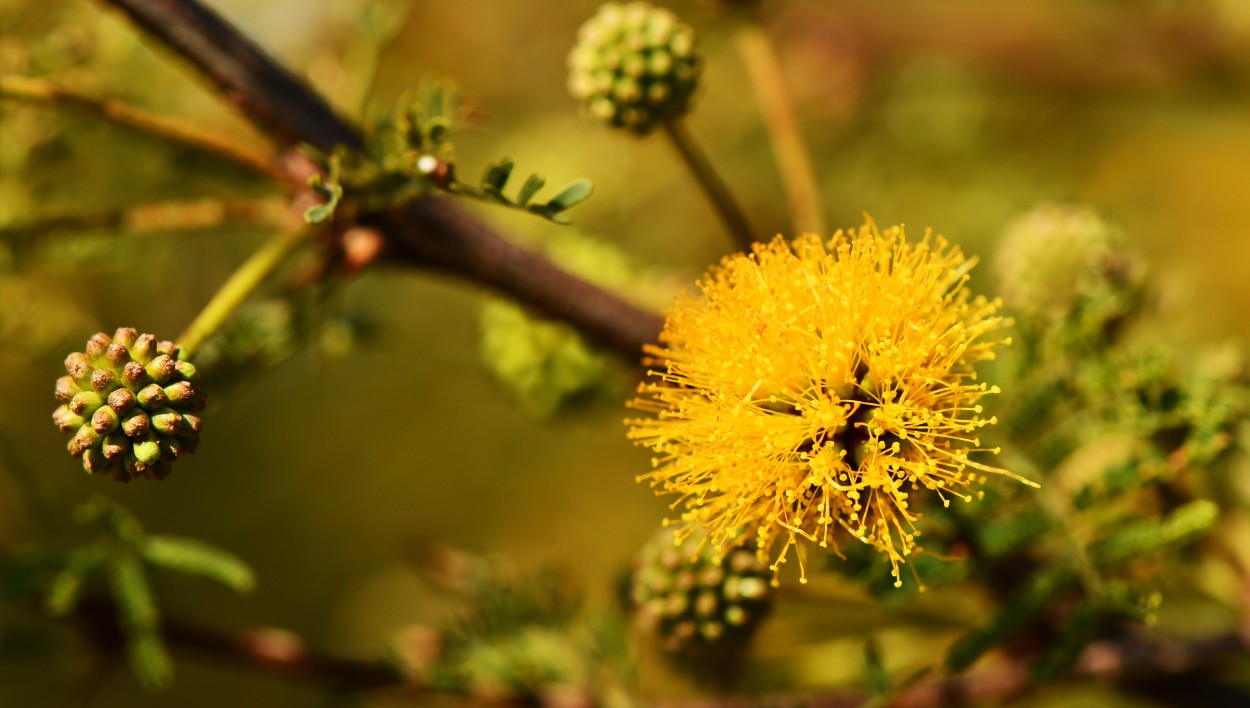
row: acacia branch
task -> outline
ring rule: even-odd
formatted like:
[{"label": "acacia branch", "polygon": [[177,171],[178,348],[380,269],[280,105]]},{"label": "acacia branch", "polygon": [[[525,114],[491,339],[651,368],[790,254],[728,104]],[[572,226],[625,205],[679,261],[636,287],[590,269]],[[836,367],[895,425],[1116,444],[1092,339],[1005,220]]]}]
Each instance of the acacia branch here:
[{"label": "acacia branch", "polygon": [[161,114],[115,99],[103,99],[44,80],[14,75],[0,75],[0,98],[65,108],[177,145],[201,151],[230,162],[262,176],[281,177],[281,172],[271,156],[261,149],[245,145],[232,137],[218,134],[201,126]]},{"label": "acacia branch", "polygon": [[[388,244],[386,255],[392,262],[444,272],[493,289],[577,328],[589,339],[637,362],[644,344],[654,340],[662,326],[661,318],[555,266],[541,255],[519,247],[445,199],[430,197],[413,202],[404,212],[361,217],[379,227]],[[362,141],[359,129],[337,114],[320,96],[214,12],[193,0],[101,0],[125,13],[134,23],[188,61],[219,90],[225,99],[284,149],[305,142],[327,152],[339,145],[360,149]]]},{"label": "acacia branch", "polygon": [[[307,648],[299,637],[283,630],[263,629],[227,632],[173,619],[162,619],[162,636],[176,655],[191,655],[255,672],[360,691],[404,685],[406,681],[399,669],[386,662],[326,655]],[[1083,652],[1074,670],[1060,681],[1074,682],[1095,680],[1130,687],[1156,684],[1160,679],[1196,677],[1235,656],[1250,653],[1250,637],[1240,632],[1230,632],[1203,638],[1157,642],[1134,635],[1092,643]],[[1035,686],[1025,665],[1012,664],[952,677],[937,677],[922,681],[892,697],[883,704],[899,708],[932,708],[972,704],[1000,704],[1028,693]],[[753,708],[776,705],[800,705],[823,708],[859,708],[872,698],[856,688],[830,691],[799,694],[649,701],[653,705],[686,708]],[[115,609],[109,601],[84,600],[76,615],[99,648],[112,652],[123,646],[124,638],[117,626]]]},{"label": "acacia branch", "polygon": [[[794,705],[824,708],[858,708],[867,704],[886,705],[896,708],[934,708],[975,704],[999,705],[1024,695],[1037,685],[1030,679],[1028,667],[1020,664],[1010,664],[995,669],[924,680],[880,703],[860,690],[843,690],[803,695],[745,697],[684,701],[661,701],[662,705],[684,708],[755,708],[759,706]],[[1250,638],[1238,631],[1203,638],[1156,643],[1133,635],[1120,639],[1095,642],[1085,649],[1073,671],[1061,680],[1068,682],[1095,680],[1129,687],[1156,683],[1161,678],[1180,678],[1196,676],[1235,656],[1250,652]]]},{"label": "acacia branch", "polygon": [[[194,655],[200,658],[282,678],[324,684],[343,689],[361,691],[401,685],[406,682],[400,670],[386,662],[325,654],[308,648],[300,637],[284,630],[263,628],[231,632],[209,628],[176,619],[162,618],[160,634],[176,656]],[[88,599],[81,603],[74,616],[95,647],[107,655],[118,655],[125,646],[125,637],[117,625],[116,608],[110,600]]]}]

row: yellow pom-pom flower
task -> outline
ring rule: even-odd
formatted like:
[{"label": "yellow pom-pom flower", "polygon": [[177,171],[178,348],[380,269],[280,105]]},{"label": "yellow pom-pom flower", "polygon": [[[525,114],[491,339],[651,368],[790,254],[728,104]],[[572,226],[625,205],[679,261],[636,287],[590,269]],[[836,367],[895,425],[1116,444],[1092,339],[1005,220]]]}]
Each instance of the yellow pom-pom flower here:
[{"label": "yellow pom-pom flower", "polygon": [[[984,451],[978,431],[997,419],[983,416],[979,398],[998,389],[977,381],[974,363],[994,358],[994,348],[1010,340],[992,335],[1007,323],[997,312],[1000,302],[971,295],[966,286],[974,262],[937,235],[910,244],[900,226],[880,232],[872,222],[849,233],[839,232],[826,242],[814,235],[755,245],[753,254],[728,256],[699,283],[703,297],[681,295],[668,314],[660,345],[647,348],[656,381],[643,383],[630,406],[656,415],[627,421],[631,440],[654,451],[653,472],[639,476],[662,493],[676,494],[685,533],[704,527],[716,548],[729,549],[742,535],[754,533],[761,558],[772,557],[773,577],[801,538],[836,550],[840,531],[879,549],[889,560],[896,585],[901,585],[899,566],[917,549],[919,502],[927,495],[941,500],[980,498],[986,472],[1010,474],[969,458]],[[803,582],[803,547],[797,548]]]}]

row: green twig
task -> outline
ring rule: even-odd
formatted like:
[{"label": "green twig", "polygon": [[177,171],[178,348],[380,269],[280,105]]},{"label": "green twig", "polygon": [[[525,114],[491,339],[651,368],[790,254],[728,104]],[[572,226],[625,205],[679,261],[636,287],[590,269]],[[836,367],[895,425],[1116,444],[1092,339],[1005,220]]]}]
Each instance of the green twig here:
[{"label": "green twig", "polygon": [[296,245],[300,243],[309,232],[306,228],[299,228],[276,235],[235,271],[178,339],[181,357],[190,360],[203,344],[224,325],[227,320],[283,261]]},{"label": "green twig", "polygon": [[824,234],[824,226],[819,186],[805,145],[800,132],[793,105],[775,47],[761,18],[752,15],[742,24],[737,37],[738,49],[767,129],[795,228],[802,232]]},{"label": "green twig", "polygon": [[103,99],[43,80],[14,75],[0,75],[0,98],[64,107],[178,145],[187,147],[219,157],[263,176],[282,178],[282,171],[265,152],[248,147],[235,139],[178,119],[163,115],[114,99]]},{"label": "green twig", "polygon": [[63,231],[75,232],[105,230],[122,232],[128,234],[145,234],[173,231],[194,231],[214,228],[230,222],[259,223],[272,223],[279,219],[284,206],[283,201],[269,198],[228,200],[211,199],[180,200],[132,205],[121,209],[50,215],[0,227],[0,241],[28,247],[48,234]]},{"label": "green twig", "polygon": [[749,251],[752,243],[756,241],[752,228],[731,193],[687,131],[677,118],[663,122],[663,130],[704,192],[737,247]]}]

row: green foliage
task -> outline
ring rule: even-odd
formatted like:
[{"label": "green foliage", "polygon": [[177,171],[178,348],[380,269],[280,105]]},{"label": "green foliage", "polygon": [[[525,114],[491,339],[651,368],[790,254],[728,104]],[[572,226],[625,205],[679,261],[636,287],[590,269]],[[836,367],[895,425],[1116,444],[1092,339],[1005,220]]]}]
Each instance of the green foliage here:
[{"label": "green foliage", "polygon": [[331,155],[327,158],[326,171],[324,175],[319,173],[312,176],[309,182],[313,192],[325,199],[325,202],[309,207],[304,214],[304,218],[307,223],[315,225],[324,223],[331,219],[343,195],[343,189],[339,181],[341,177],[341,157],[337,155]]},{"label": "green foliage", "polygon": [[138,519],[123,507],[99,495],[75,509],[75,517],[80,523],[101,528],[104,534],[64,553],[0,555],[0,584],[7,602],[27,602],[38,597],[49,615],[63,618],[78,611],[86,594],[97,582],[105,588],[121,631],[132,670],[143,687],[152,691],[167,687],[173,682],[173,667],[161,633],[160,610],[144,564],[202,577],[242,593],[251,590],[255,581],[251,569],[234,555],[198,540],[147,533]]},{"label": "green foliage", "polygon": [[351,201],[360,211],[373,212],[396,208],[438,190],[531,213],[553,222],[563,224],[571,223],[562,213],[590,197],[593,188],[587,179],[575,180],[546,201],[534,202],[535,198],[546,182],[540,175],[530,174],[514,198],[504,194],[515,165],[509,157],[488,165],[478,186],[458,181],[454,145],[450,139],[459,119],[459,94],[448,84],[426,81],[415,95],[403,97],[392,115],[380,122],[367,137],[363,153],[340,147],[328,156],[308,146],[307,151],[322,167],[324,174],[311,177],[311,186],[325,201],[306,210],[304,217],[309,224],[323,224],[331,219],[344,199]]},{"label": "green foliage", "polygon": [[478,188],[452,181],[445,188],[454,193],[533,213],[556,223],[565,224],[572,223],[561,213],[589,198],[594,188],[587,179],[578,179],[568,185],[552,198],[543,203],[532,203],[532,199],[545,184],[545,179],[536,174],[530,174],[514,198],[509,198],[504,191],[512,174],[514,163],[509,157],[487,166]]},{"label": "green foliage", "polygon": [[987,652],[1001,644],[1028,623],[1036,619],[1075,582],[1076,577],[1064,569],[1044,569],[1039,571],[1007,600],[997,614],[986,623],[962,636],[948,649],[945,660],[946,670],[956,674],[966,669]]},{"label": "green foliage", "polygon": [[141,559],[152,565],[209,579],[240,593],[251,591],[255,585],[255,577],[250,567],[234,555],[195,539],[161,535],[148,535],[141,546]]},{"label": "green foliage", "polygon": [[1190,502],[1178,508],[1163,519],[1137,519],[1110,533],[1091,547],[1091,558],[1101,565],[1114,565],[1157,552],[1168,547],[1183,544],[1199,538],[1212,529],[1218,520],[1219,509],[1212,501],[1200,499]]},{"label": "green foliage", "polygon": [[884,698],[891,693],[893,681],[883,661],[878,643],[874,637],[870,637],[864,644],[863,653],[863,662],[861,670],[863,685],[868,696],[874,699]]},{"label": "green foliage", "polygon": [[[449,549],[440,549],[427,569],[431,581],[449,591],[462,609],[443,629],[418,633],[439,650],[420,654],[421,665],[407,667],[410,674],[416,673],[423,683],[439,690],[471,694],[496,700],[545,701],[556,695],[590,701],[610,693],[628,671],[625,629],[618,616],[602,612],[583,613],[581,592],[571,587],[567,578],[546,568],[530,573],[518,574],[489,559]],[[431,631],[438,640],[428,640]]]}]

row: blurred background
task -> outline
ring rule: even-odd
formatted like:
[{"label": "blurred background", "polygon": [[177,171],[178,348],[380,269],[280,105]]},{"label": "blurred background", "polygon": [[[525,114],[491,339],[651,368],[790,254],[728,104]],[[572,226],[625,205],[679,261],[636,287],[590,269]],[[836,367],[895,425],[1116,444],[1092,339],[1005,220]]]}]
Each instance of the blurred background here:
[{"label": "blurred background", "polygon": [[[414,573],[414,549],[436,542],[569,569],[592,596],[610,602],[616,577],[666,512],[665,503],[632,479],[649,461],[623,438],[624,394],[550,418],[521,407],[479,362],[481,294],[470,286],[404,270],[374,268],[324,301],[338,324],[320,329],[312,347],[210,399],[205,443],[162,484],[86,479],[48,419],[62,360],[92,333],[125,325],[172,339],[270,230],[259,218],[204,228],[67,228],[0,243],[0,546],[79,539],[69,509],[97,492],[130,507],[151,530],[198,537],[236,552],[258,570],[258,588],[243,598],[182,576],[156,578],[169,614],[223,626],[277,625],[339,652],[376,653],[408,623],[438,621],[443,603]],[[1176,337],[1244,342],[1250,281],[1250,4],[1239,0],[899,0],[765,1],[833,226],[856,226],[866,211],[879,223],[933,228],[987,262],[1010,219],[1042,202],[1082,202],[1118,226],[1168,282]],[[472,203],[466,206],[517,239],[541,245],[568,229],[609,242],[674,287],[692,280],[728,250],[716,219],[665,141],[612,132],[582,117],[566,89],[565,58],[579,26],[598,6],[590,1],[215,0],[212,4],[358,120],[372,120],[426,76],[455,81],[475,117],[456,139],[458,161],[467,176],[504,154],[558,184],[583,176],[595,182],[595,197],[572,212],[572,228]],[[214,204],[248,199],[269,209],[280,189],[230,165],[74,113],[0,100],[0,228],[68,214],[100,213],[173,199]],[[0,73],[41,78],[205,124],[255,145],[259,139],[177,60],[146,43],[116,14],[84,0],[0,0]],[[783,193],[734,42],[734,27],[709,1],[667,4],[696,29],[708,64],[689,126],[763,234],[790,233]],[[193,661],[180,661],[174,690],[145,697],[125,671],[110,674],[93,704],[209,706],[243,696],[247,705],[323,705],[313,690]],[[0,705],[70,704],[89,658],[59,663],[0,662]],[[833,617],[807,639],[816,651],[784,665],[790,676],[837,680],[838,633],[858,631]],[[766,629],[758,651],[779,675],[786,636]],[[657,668],[644,672],[644,683],[688,691]]]}]

